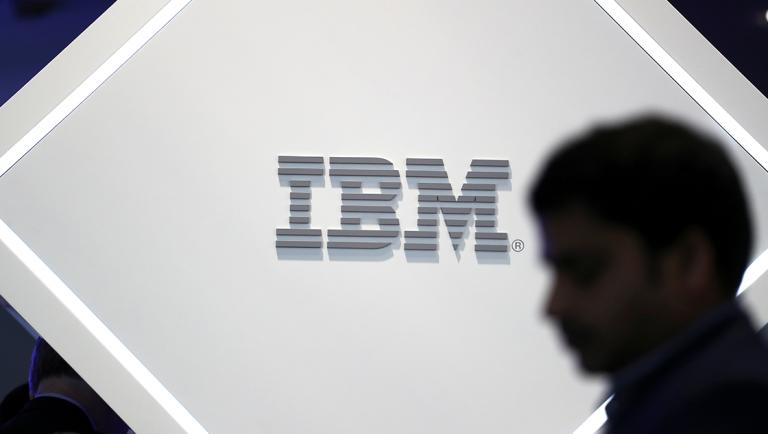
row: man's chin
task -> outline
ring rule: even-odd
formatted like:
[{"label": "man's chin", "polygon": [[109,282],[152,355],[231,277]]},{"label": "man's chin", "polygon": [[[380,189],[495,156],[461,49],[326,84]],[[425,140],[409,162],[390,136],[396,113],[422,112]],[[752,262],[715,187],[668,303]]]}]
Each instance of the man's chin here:
[{"label": "man's chin", "polygon": [[588,354],[574,350],[577,355],[579,367],[585,374],[602,374],[610,371],[610,366],[604,359],[593,354]]},{"label": "man's chin", "polygon": [[580,359],[579,362],[579,366],[582,372],[586,374],[592,375],[596,375],[605,372],[605,369],[601,365],[590,362]]},{"label": "man's chin", "polygon": [[581,370],[584,374],[590,375],[605,374],[612,375],[622,369],[624,365],[616,363],[616,359],[603,357],[591,356],[593,357],[578,355],[578,363]]}]

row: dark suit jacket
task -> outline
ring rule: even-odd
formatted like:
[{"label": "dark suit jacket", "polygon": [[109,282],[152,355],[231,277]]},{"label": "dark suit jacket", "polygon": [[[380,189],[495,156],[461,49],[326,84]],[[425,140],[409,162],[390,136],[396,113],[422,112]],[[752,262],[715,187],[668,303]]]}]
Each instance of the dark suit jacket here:
[{"label": "dark suit jacket", "polygon": [[29,401],[18,415],[0,427],[0,434],[44,434],[63,433],[96,434],[86,414],[76,405],[65,400],[54,397],[38,397]]},{"label": "dark suit jacket", "polygon": [[734,302],[721,307],[661,348],[618,374],[613,380],[614,398],[606,407],[608,418],[607,434],[768,434],[768,346],[757,334],[743,310]]}]

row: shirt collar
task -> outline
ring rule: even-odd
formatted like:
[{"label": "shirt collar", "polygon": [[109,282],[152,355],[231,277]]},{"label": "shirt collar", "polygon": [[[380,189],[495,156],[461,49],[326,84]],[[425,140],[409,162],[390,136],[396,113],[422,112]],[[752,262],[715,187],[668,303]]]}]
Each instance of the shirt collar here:
[{"label": "shirt collar", "polygon": [[700,341],[715,333],[744,314],[742,309],[735,299],[716,307],[694,322],[691,326],[656,349],[620,370],[611,377],[611,388],[613,393],[610,397],[606,408],[609,418],[620,411],[623,392],[629,391],[635,387],[645,384],[645,380],[664,369],[665,365],[669,364],[679,357],[683,356]]},{"label": "shirt collar", "polygon": [[716,307],[696,321],[684,331],[641,358],[618,371],[611,379],[613,391],[618,391],[641,380],[656,371],[676,357],[684,353],[697,342],[743,313],[737,302],[733,300]]}]

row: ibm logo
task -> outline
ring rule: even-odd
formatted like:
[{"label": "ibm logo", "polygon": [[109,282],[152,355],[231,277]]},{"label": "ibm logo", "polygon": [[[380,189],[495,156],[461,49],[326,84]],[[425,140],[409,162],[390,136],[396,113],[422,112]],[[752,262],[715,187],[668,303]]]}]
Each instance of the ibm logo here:
[{"label": "ibm logo", "polygon": [[[449,183],[443,160],[436,158],[407,158],[406,163],[405,178],[408,184],[418,188],[418,211],[417,228],[401,228],[396,207],[403,188],[400,171],[387,159],[375,157],[330,157],[328,171],[332,184],[341,187],[340,223],[338,228],[326,230],[327,240],[326,249],[374,250],[392,248],[394,242],[404,239],[403,249],[407,251],[438,251],[438,229],[441,223],[447,227],[454,250],[462,248],[464,239],[474,228],[475,251],[506,254],[510,247],[508,233],[497,231],[497,191],[502,187],[509,186],[509,160],[473,159],[466,175],[466,181],[455,187]],[[326,167],[323,156],[278,156],[278,174],[281,184],[290,187],[290,206],[289,227],[276,229],[276,249],[323,249],[323,230],[311,226],[312,187],[323,187]],[[514,251],[522,250],[521,242],[516,240],[511,245]],[[376,227],[375,229],[363,229],[363,224]]]}]

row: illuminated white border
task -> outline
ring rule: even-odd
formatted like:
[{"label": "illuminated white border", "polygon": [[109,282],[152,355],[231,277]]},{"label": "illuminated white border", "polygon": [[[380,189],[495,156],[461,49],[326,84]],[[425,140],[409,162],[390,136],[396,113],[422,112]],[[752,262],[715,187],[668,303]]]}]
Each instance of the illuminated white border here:
[{"label": "illuminated white border", "polygon": [[766,250],[754,260],[750,266],[746,269],[739,289],[737,295],[741,294],[757,281],[759,277],[766,273],[768,270],[768,250]]},{"label": "illuminated white border", "polygon": [[[202,426],[67,286],[0,218],[0,239],[22,262],[116,359],[185,431],[191,433],[207,433]],[[0,177],[4,174],[65,118],[185,7],[192,0],[171,0],[104,63],[4,154],[0,158]],[[718,103],[614,0],[594,0],[642,48],[727,132],[768,172],[768,152]],[[749,266],[739,291],[739,295],[768,270],[768,249]],[[608,399],[573,434],[591,434],[597,432],[606,421],[605,409]]]},{"label": "illuminated white border", "polygon": [[179,425],[183,429],[189,433],[203,433],[207,432],[200,424],[171,394],[134,355],[107,327],[72,291],[11,229],[6,223],[0,220],[0,239],[5,245],[33,274],[65,307],[123,367],[162,407]]},{"label": "illuminated white border", "polygon": [[167,4],[99,67],[89,76],[60,103],[15,144],[0,158],[0,176],[2,176],[54,128],[73,111],[105,81],[185,7],[189,4],[191,0],[170,0]]},{"label": "illuminated white border", "polygon": [[[689,74],[614,0],[594,0],[656,63],[663,68],[676,83],[681,86],[735,141],[768,173],[768,150],[760,145],[754,137],[750,134]],[[747,269],[737,294],[741,294],[753,284],[762,275],[768,271],[768,250],[765,250]],[[607,399],[581,426],[575,430],[573,434],[594,434],[603,426],[607,419],[605,407],[611,398]]]},{"label": "illuminated white border", "polygon": [[575,430],[573,434],[594,434],[604,425],[607,420],[607,416],[605,411],[605,407],[612,398],[612,395],[584,422]]},{"label": "illuminated white border", "polygon": [[[39,257],[0,219],[0,239],[7,247],[94,337],[147,392],[186,433],[208,433],[205,429],[138,359]],[[123,45],[0,158],[0,177],[4,174],[88,97],[185,7],[189,4],[191,0],[171,0]]]},{"label": "illuminated white border", "polygon": [[755,138],[750,134],[687,72],[614,0],[594,0],[598,5],[650,56],[668,73],[670,77],[694,99],[726,132],[768,172],[768,150],[759,144]]}]

